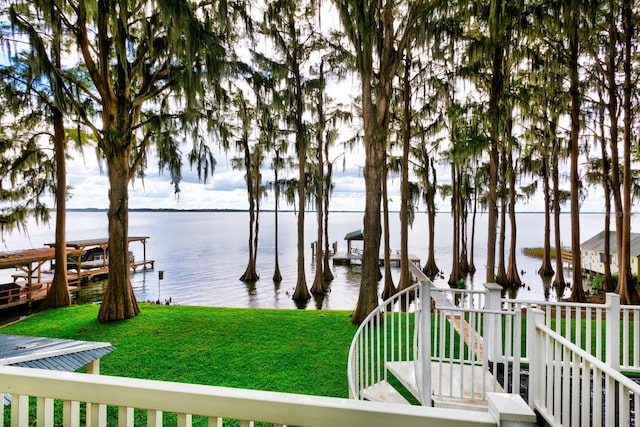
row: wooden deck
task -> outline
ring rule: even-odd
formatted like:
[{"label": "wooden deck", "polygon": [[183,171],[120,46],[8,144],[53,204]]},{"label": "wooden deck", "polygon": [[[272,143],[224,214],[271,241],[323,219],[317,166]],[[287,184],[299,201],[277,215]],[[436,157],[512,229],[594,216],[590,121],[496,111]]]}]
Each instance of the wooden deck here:
[{"label": "wooden deck", "polygon": [[[0,252],[0,269],[16,268],[17,272],[12,275],[14,283],[0,285],[0,310],[26,304],[30,310],[33,302],[41,300],[46,297],[53,278],[55,251],[53,243],[49,243],[46,248],[34,249],[6,252]],[[93,268],[80,268],[81,258],[87,247],[98,246],[106,250],[108,243],[108,239],[90,239],[92,240],[67,241],[67,255],[71,263],[76,263],[78,267],[67,272],[67,277],[70,291],[74,291],[83,283],[99,278],[107,276],[109,269],[107,264]],[[129,264],[132,271],[154,269],[154,260],[146,260],[146,241],[149,237],[129,237],[129,242],[138,241],[143,244],[143,261],[133,261]],[[42,267],[47,262],[51,262],[51,269],[44,271]]]},{"label": "wooden deck", "polygon": [[[352,249],[351,252],[339,252],[335,253],[332,257],[334,265],[344,265],[361,264],[362,254],[361,250],[357,249]],[[392,266],[399,267],[401,261],[399,252],[393,252],[390,258],[390,262]],[[409,261],[420,267],[420,259],[416,256],[412,254],[409,254]],[[384,266],[384,256],[381,255],[379,259],[379,264]]]}]

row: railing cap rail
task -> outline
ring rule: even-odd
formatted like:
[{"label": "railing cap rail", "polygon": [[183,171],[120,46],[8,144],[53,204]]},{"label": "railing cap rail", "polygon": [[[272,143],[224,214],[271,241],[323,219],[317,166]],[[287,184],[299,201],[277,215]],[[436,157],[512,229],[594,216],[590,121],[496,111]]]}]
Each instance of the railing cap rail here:
[{"label": "railing cap rail", "polygon": [[563,302],[542,301],[528,300],[524,300],[505,298],[501,298],[503,303],[515,304],[526,305],[549,306],[571,307],[586,308],[599,308],[603,309],[608,306],[605,304],[585,303]]},{"label": "railing cap rail", "polygon": [[495,426],[496,422],[490,414],[451,409],[404,405],[391,403],[362,401],[331,397],[315,396],[211,386],[64,372],[27,368],[0,366],[0,391],[18,395],[55,398],[62,400],[103,404],[117,406],[214,417],[308,426],[395,425],[399,423],[404,426],[445,425],[462,421],[471,426]]}]

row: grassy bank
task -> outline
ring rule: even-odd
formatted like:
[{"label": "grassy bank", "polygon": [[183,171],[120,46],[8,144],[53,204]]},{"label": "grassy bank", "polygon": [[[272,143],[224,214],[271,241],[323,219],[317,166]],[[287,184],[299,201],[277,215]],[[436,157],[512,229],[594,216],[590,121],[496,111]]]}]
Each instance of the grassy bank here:
[{"label": "grassy bank", "polygon": [[[523,253],[528,256],[531,257],[542,259],[544,254],[544,248],[540,247],[533,247],[531,248],[523,248]],[[551,248],[550,251],[550,257],[553,261],[554,260],[556,255],[556,251],[555,248]],[[563,248],[562,250],[569,250],[564,248]]]},{"label": "grassy bank", "polygon": [[356,329],[350,322],[349,312],[339,311],[309,311],[234,309],[199,307],[142,305],[142,314],[133,319],[110,324],[97,323],[98,305],[83,305],[44,312],[0,329],[0,333],[107,342],[118,348],[101,360],[101,373],[109,375],[243,388],[340,397],[348,397],[346,370],[348,349]]}]

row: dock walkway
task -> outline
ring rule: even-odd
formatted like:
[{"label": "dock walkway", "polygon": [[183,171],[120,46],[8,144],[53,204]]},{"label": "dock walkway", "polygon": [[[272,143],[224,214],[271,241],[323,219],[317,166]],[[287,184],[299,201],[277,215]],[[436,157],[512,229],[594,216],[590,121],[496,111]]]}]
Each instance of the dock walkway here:
[{"label": "dock walkway", "polygon": [[[351,252],[337,252],[332,257],[334,265],[344,265],[361,264],[362,252],[360,249],[351,249]],[[400,253],[397,251],[391,253],[390,262],[392,266],[399,267],[401,260]],[[409,261],[420,267],[420,258],[412,254],[409,254]],[[380,254],[379,263],[380,265],[384,265],[384,256]]]}]

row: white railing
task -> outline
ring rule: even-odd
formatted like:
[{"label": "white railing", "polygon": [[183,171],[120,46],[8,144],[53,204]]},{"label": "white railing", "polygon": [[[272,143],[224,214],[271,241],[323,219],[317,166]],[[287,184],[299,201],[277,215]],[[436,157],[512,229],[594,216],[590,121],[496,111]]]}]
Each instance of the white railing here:
[{"label": "white railing", "polygon": [[[434,399],[438,397],[480,402],[486,400],[488,392],[506,392],[518,394],[520,387],[521,344],[522,338],[521,315],[519,311],[502,311],[465,308],[436,306],[432,342],[432,378]],[[490,327],[483,326],[490,323]]]},{"label": "white railing", "polygon": [[293,425],[302,426],[388,426],[392,425],[411,426],[497,426],[496,417],[486,412],[471,413],[467,411],[335,398],[270,392],[95,375],[57,372],[26,368],[0,366],[0,393],[11,393],[11,406],[4,415],[9,425],[18,427],[31,425],[46,426],[131,426],[135,425],[162,426],[163,422],[182,427],[197,425],[222,426],[222,420],[240,420],[240,427],[250,427],[255,422],[271,423],[275,426]]},{"label": "white railing", "polygon": [[[640,373],[640,340],[633,337],[640,337],[640,306],[620,306],[617,295],[608,293],[605,304],[595,304],[560,302],[547,302],[520,300],[501,298],[501,286],[484,285],[488,288],[483,291],[477,290],[463,290],[437,289],[434,293],[439,293],[456,306],[483,310],[488,309],[526,312],[532,309],[540,309],[544,314],[544,324],[559,334],[601,360],[607,360],[606,348],[607,336],[620,336],[619,366],[621,370]],[[534,337],[525,337],[523,345],[522,362],[529,362],[529,343]],[[620,325],[618,330],[608,330],[616,327],[615,318]],[[528,330],[533,331],[530,324]],[[531,318],[527,319],[528,324]]]},{"label": "white railing", "polygon": [[[62,425],[67,426],[104,426],[109,425],[130,426],[135,425],[160,426],[171,417],[173,425],[190,426],[195,423],[213,426],[222,425],[222,419],[240,420],[240,426],[248,426],[255,422],[272,423],[277,426],[288,425],[311,426],[395,425],[412,426],[437,425],[456,425],[455,420],[464,419],[457,411],[420,407],[410,407],[386,403],[377,403],[335,398],[260,391],[84,374],[66,373],[2,366],[0,370],[0,393],[11,393],[11,408],[7,409],[10,425],[15,426],[37,425],[42,426]],[[480,426],[495,426],[496,422],[490,415],[478,413],[469,425]],[[81,419],[81,408],[87,408],[86,419]]]},{"label": "white railing", "polygon": [[418,283],[396,294],[385,301],[367,316],[356,332],[349,351],[347,371],[350,397],[356,399],[363,399],[363,390],[382,382],[387,382],[388,376],[386,367],[388,362],[409,361],[414,360],[417,335],[416,313],[419,309],[420,294],[422,286],[429,286],[430,282],[425,285]]},{"label": "white railing", "polygon": [[[395,295],[376,308],[362,323],[354,336],[349,353],[348,374],[350,397],[357,399],[371,399],[389,387],[389,367],[395,362],[413,362],[413,370],[407,373],[415,377],[398,379],[406,386],[404,380],[411,384],[407,391],[415,394],[421,404],[430,406],[432,398],[481,402],[487,403],[487,393],[508,391],[518,394],[520,381],[520,369],[521,315],[517,312],[468,308],[474,305],[464,304],[467,308],[455,307],[454,302],[475,301],[484,301],[483,295],[474,291],[470,297],[461,290],[436,289],[428,279],[419,270],[412,268],[412,274],[418,277],[419,283]],[[498,377],[505,387],[497,382]],[[430,325],[434,318],[434,328]],[[432,305],[431,296],[435,299]]]},{"label": "white railing", "polygon": [[627,426],[635,424],[634,414],[640,407],[640,386],[601,361],[544,324],[540,323],[536,326],[535,354],[531,369],[530,388],[536,409],[551,425],[574,426]]},{"label": "white railing", "polygon": [[[640,373],[640,306],[621,306],[619,295],[607,292],[605,304],[592,304],[557,302],[522,301],[506,299],[502,300],[502,304],[506,309],[519,311],[534,309],[541,309],[544,313],[544,325],[595,357],[611,366],[623,371]],[[525,346],[523,361],[529,361],[529,337]],[[606,343],[617,344],[607,347]]]},{"label": "white railing", "polygon": [[482,290],[476,289],[472,290],[462,289],[457,289],[439,288],[439,287],[433,290],[441,295],[452,305],[460,308],[477,309],[486,307],[486,290]]}]

